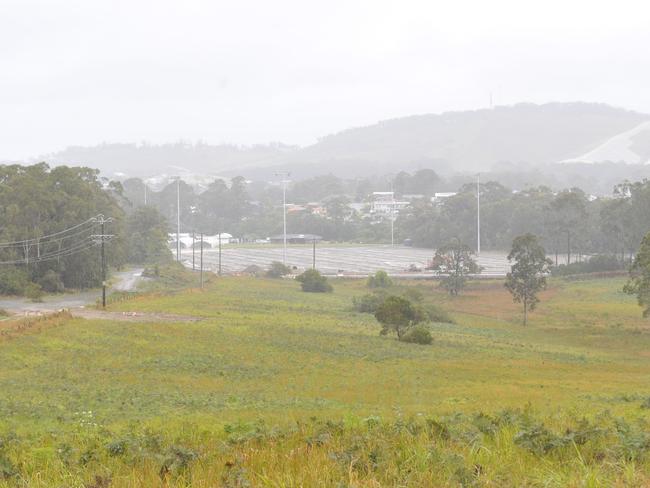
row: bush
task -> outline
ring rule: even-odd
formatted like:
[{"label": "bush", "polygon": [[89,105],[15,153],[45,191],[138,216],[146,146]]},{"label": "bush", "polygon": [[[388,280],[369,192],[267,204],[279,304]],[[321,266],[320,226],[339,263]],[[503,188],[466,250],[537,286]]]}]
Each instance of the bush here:
[{"label": "bush", "polygon": [[591,273],[609,271],[615,271],[624,270],[626,267],[624,263],[615,256],[601,255],[591,256],[587,261],[581,262],[575,262],[568,265],[562,264],[556,267],[551,268],[551,274],[554,276],[564,276],[578,274]]},{"label": "bush", "polygon": [[59,274],[53,270],[49,270],[39,279],[38,283],[42,289],[46,292],[51,293],[60,293],[66,290]]},{"label": "bush", "polygon": [[432,344],[433,338],[428,328],[422,325],[417,325],[410,328],[404,335],[402,339],[403,342],[413,343],[417,344],[426,345]]},{"label": "bush", "polygon": [[27,286],[29,285],[30,281],[28,276],[25,270],[14,267],[0,268],[0,294],[7,295],[23,295]]},{"label": "bush", "polygon": [[333,290],[331,284],[327,282],[327,278],[321,275],[320,272],[314,269],[308,269],[295,279],[301,283],[301,287],[304,292],[332,292]]},{"label": "bush", "polygon": [[385,271],[379,270],[373,275],[369,276],[367,283],[367,288],[387,288],[392,286],[393,282]]},{"label": "bush", "polygon": [[373,293],[364,295],[359,297],[353,297],[352,301],[354,310],[361,313],[369,313],[374,314],[379,306],[381,305],[388,295],[384,290],[378,290]]},{"label": "bush", "polygon": [[282,263],[277,261],[273,261],[270,266],[270,267],[266,273],[266,276],[270,278],[281,278],[284,276],[291,274],[291,268]]},{"label": "bush", "polygon": [[453,319],[446,311],[435,305],[429,304],[424,307],[424,312],[429,321],[434,322],[450,323],[454,323]]},{"label": "bush", "polygon": [[375,317],[382,326],[381,335],[385,335],[391,332],[395,332],[400,341],[408,329],[426,320],[427,318],[423,310],[419,307],[414,305],[408,300],[402,297],[396,296],[389,296],[380,304],[375,313]]},{"label": "bush", "polygon": [[264,276],[262,275],[266,274],[264,269],[257,265],[253,264],[248,266],[242,270],[242,274],[257,277]]},{"label": "bush", "polygon": [[40,286],[36,283],[31,282],[24,288],[24,295],[28,298],[35,302],[40,302],[44,293]]}]

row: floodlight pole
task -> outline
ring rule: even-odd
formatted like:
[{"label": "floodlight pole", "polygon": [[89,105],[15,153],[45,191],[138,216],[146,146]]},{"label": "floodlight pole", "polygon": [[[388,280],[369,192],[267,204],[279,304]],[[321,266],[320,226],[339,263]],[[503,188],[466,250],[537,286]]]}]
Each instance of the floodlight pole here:
[{"label": "floodlight pole", "polygon": [[390,218],[391,224],[391,247],[394,247],[394,231],[395,211],[395,205],[394,196],[393,199],[391,206],[391,220]]},{"label": "floodlight pole", "polygon": [[480,255],[481,249],[481,243],[480,236],[481,238],[480,227],[480,172],[477,175],[477,255]]},{"label": "floodlight pole", "polygon": [[287,178],[290,176],[290,172],[279,172],[275,175],[284,177],[282,181],[283,199],[283,264],[286,265],[287,243],[287,232],[286,209],[286,185],[288,181]]},{"label": "floodlight pole", "polygon": [[180,176],[177,179],[177,227],[176,236],[177,240],[176,245],[177,243],[177,261],[180,261]]},{"label": "floodlight pole", "polygon": [[105,251],[105,238],[104,240],[105,232],[105,220],[102,216],[101,223],[101,232],[102,236],[101,243],[101,268],[102,290],[102,307],[105,308],[106,306],[106,274]]},{"label": "floodlight pole", "polygon": [[222,247],[221,236],[221,232],[219,232],[218,235],[218,275],[221,276],[222,274]]}]

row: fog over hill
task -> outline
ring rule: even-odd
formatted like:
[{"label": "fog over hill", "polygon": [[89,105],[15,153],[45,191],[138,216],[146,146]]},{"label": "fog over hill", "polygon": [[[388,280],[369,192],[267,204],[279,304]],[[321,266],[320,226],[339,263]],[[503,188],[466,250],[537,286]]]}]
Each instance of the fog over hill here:
[{"label": "fog over hill", "polygon": [[370,126],[354,128],[324,137],[313,145],[301,148],[279,144],[242,146],[176,143],[163,145],[135,144],[104,144],[93,147],[73,147],[38,159],[52,163],[83,164],[99,168],[106,174],[148,177],[164,174],[195,173],[206,175],[244,175],[248,178],[270,178],[278,170],[289,170],[297,178],[329,173],[344,177],[360,177],[429,167],[444,174],[484,172],[507,165],[545,167],[549,171],[567,171],[566,165],[549,170],[547,165],[565,161],[576,163],[614,162],[645,163],[650,153],[650,116],[601,104],[573,103],[523,104],[481,110],[418,115],[383,121]]}]

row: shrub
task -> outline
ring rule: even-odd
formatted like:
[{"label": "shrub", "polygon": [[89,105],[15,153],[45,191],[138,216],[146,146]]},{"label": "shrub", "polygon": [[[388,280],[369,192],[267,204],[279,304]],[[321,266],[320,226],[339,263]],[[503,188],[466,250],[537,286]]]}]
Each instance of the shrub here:
[{"label": "shrub", "polygon": [[625,268],[625,264],[615,256],[601,255],[591,256],[587,261],[581,262],[575,262],[568,265],[562,264],[556,267],[551,268],[551,274],[554,276],[565,276],[578,274],[624,270]]},{"label": "shrub", "polygon": [[450,315],[446,311],[435,305],[429,304],[424,307],[424,312],[430,322],[435,322],[450,323],[454,323],[454,321]]},{"label": "shrub", "polygon": [[25,270],[14,267],[0,268],[0,294],[9,295],[21,295],[25,293],[25,289],[30,282],[29,278]]},{"label": "shrub", "polygon": [[270,267],[266,273],[266,276],[270,278],[282,278],[283,276],[291,274],[291,269],[283,263],[277,261],[273,261],[270,266]]},{"label": "shrub", "polygon": [[314,269],[308,269],[295,279],[301,283],[301,287],[304,292],[331,292],[334,290],[329,282],[328,284],[327,278],[321,275],[319,271]]},{"label": "shrub", "polygon": [[378,270],[374,275],[369,276],[367,283],[367,288],[387,288],[393,285],[392,281],[386,272],[382,270]]},{"label": "shrub", "polygon": [[30,283],[24,288],[24,295],[28,298],[34,302],[40,302],[42,299],[44,293],[40,286],[36,283]]},{"label": "shrub", "polygon": [[398,335],[398,340],[401,340],[408,329],[413,326],[426,320],[426,316],[423,312],[421,308],[415,306],[408,300],[402,297],[396,296],[389,296],[380,304],[375,313],[375,317],[382,325],[381,335],[385,335],[390,332],[394,332]]},{"label": "shrub", "polygon": [[248,266],[242,270],[242,274],[243,274],[251,276],[258,277],[263,275],[266,274],[264,269],[257,265],[253,264]]},{"label": "shrub", "polygon": [[373,293],[368,294],[358,297],[353,297],[352,301],[354,310],[361,313],[369,313],[374,314],[381,303],[385,300],[388,295],[384,290],[377,290]]},{"label": "shrub", "polygon": [[63,292],[65,288],[63,283],[59,274],[53,270],[49,270],[39,279],[38,283],[43,290],[49,293],[59,293]]},{"label": "shrub", "polygon": [[402,339],[403,342],[413,343],[423,345],[427,345],[432,344],[433,338],[428,328],[422,325],[417,325],[407,330]]}]

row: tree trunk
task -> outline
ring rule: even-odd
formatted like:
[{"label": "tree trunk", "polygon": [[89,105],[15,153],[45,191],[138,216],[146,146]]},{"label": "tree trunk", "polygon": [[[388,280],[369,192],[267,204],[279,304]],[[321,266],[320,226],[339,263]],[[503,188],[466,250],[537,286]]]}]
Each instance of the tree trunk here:
[{"label": "tree trunk", "polygon": [[525,297],[523,301],[524,309],[524,320],[523,325],[526,326],[527,324],[527,300]]}]

